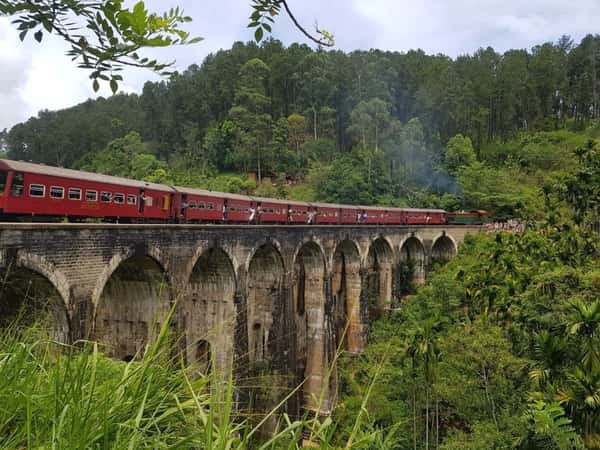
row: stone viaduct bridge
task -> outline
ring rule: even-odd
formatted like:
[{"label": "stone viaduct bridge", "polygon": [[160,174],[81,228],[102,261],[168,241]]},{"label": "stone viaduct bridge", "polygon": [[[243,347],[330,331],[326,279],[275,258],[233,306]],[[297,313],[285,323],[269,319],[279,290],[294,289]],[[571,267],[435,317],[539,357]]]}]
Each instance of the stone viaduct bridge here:
[{"label": "stone viaduct bridge", "polygon": [[[0,269],[3,274],[5,292],[0,300],[0,319],[15,310],[20,298],[33,299],[31,292],[44,284],[52,292],[49,310],[56,337],[67,342],[91,338],[102,344],[105,352],[116,358],[128,360],[140,354],[155,334],[166,314],[174,304],[174,319],[170,325],[175,332],[187,363],[201,371],[233,369],[236,377],[264,377],[263,386],[302,387],[287,408],[292,415],[308,409],[327,416],[335,403],[336,381],[330,370],[337,348],[353,353],[361,353],[367,339],[369,322],[396,305],[405,280],[399,267],[411,266],[415,283],[422,283],[432,261],[452,258],[466,234],[479,231],[479,227],[459,226],[273,226],[63,224],[1,224],[0,229]],[[28,280],[26,292],[12,287],[11,281]],[[279,402],[272,393],[262,394],[265,403]]]}]

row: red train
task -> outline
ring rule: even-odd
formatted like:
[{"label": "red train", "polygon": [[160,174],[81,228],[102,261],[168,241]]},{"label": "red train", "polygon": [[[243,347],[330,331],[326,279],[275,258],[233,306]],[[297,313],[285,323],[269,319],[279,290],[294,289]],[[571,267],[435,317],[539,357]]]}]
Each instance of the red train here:
[{"label": "red train", "polygon": [[440,225],[448,223],[449,214],[440,209],[406,209],[386,207],[356,206],[281,200],[216,192],[198,189],[157,184],[86,172],[10,160],[0,160],[0,216],[5,220],[34,220],[45,221],[66,219],[76,221],[92,219],[125,222],[221,223],[312,224],[374,224]]}]

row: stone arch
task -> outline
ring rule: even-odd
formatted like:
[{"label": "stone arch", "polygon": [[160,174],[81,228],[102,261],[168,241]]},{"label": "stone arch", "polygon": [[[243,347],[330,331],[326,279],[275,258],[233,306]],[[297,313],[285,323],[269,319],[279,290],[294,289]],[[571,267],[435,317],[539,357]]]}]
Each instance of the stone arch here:
[{"label": "stone arch", "polygon": [[27,253],[19,251],[17,255],[16,266],[28,269],[41,275],[49,281],[60,295],[65,308],[68,309],[70,302],[70,291],[69,284],[65,275],[52,263],[42,256]]},{"label": "stone arch", "polygon": [[456,255],[457,251],[457,247],[455,242],[453,238],[445,233],[443,233],[437,237],[433,240],[431,256],[432,263],[439,262],[443,263],[448,261]]},{"label": "stone arch", "polygon": [[378,237],[373,241],[369,247],[365,263],[365,284],[363,292],[363,309],[365,316],[371,319],[378,317],[384,311],[391,307],[393,291],[393,271],[394,255],[392,247],[388,241],[382,237]]},{"label": "stone arch", "polygon": [[93,329],[93,338],[106,346],[108,354],[118,359],[129,360],[142,354],[147,344],[156,336],[169,309],[171,297],[171,287],[163,266],[151,256],[130,251],[128,257],[123,259],[123,255],[115,255],[105,271],[112,270],[101,291],[94,300],[95,306]]},{"label": "stone arch", "polygon": [[[361,295],[361,266],[359,248],[355,242],[347,239],[338,244],[334,250],[332,266],[332,284],[331,288],[335,311],[336,334],[338,347],[342,344],[342,348],[352,353],[360,353],[364,346],[360,299]],[[341,336],[345,336],[344,342],[340,342]]]},{"label": "stone arch", "polygon": [[[196,268],[198,260],[210,249],[219,249],[226,255],[234,269],[240,266],[238,262],[230,248],[221,245],[217,239],[216,241],[207,243],[203,242],[194,249],[193,255],[185,267],[182,278],[188,281],[193,271]],[[234,274],[236,281],[236,289],[240,280],[239,281],[237,274]]]},{"label": "stone arch", "polygon": [[275,239],[270,238],[261,242],[250,251],[245,261],[244,267],[247,274],[250,269],[250,265],[259,250],[265,248],[272,248],[279,256],[281,260],[281,264],[285,266],[283,258],[283,252],[282,247],[279,241]]},{"label": "stone arch", "polygon": [[319,241],[312,239],[308,238],[297,244],[297,245],[294,251],[292,260],[294,265],[298,260],[300,253],[308,247],[319,253],[324,270],[325,274],[329,272],[329,265],[327,260],[325,256],[325,251],[323,247]]},{"label": "stone arch", "polygon": [[402,265],[407,265],[410,270],[412,283],[416,285],[422,284],[425,280],[425,262],[426,258],[425,253],[425,247],[422,240],[418,237],[413,235],[407,238],[401,243],[400,250],[400,261]]},{"label": "stone arch", "polygon": [[297,364],[299,378],[304,381],[302,388],[302,403],[305,409],[323,414],[329,414],[332,405],[329,393],[329,383],[327,379],[330,359],[328,352],[330,348],[327,330],[325,304],[325,276],[326,270],[324,253],[319,245],[312,241],[302,244],[294,258],[294,281],[293,294],[296,322],[298,359]]},{"label": "stone arch", "polygon": [[204,341],[209,342],[212,350],[211,356],[214,366],[213,370],[226,371],[231,367],[233,355],[233,337],[235,329],[235,311],[234,300],[237,284],[234,267],[231,259],[227,253],[220,248],[212,247],[205,250],[196,261],[190,274],[185,295],[180,305],[179,313],[185,334],[186,357],[189,364],[193,366],[203,365],[206,361],[202,358],[198,359],[197,347]]},{"label": "stone arch", "polygon": [[62,273],[56,269],[54,265],[42,257],[24,253],[19,253],[14,264],[9,264],[7,268],[0,270],[0,278],[2,282],[0,289],[0,326],[8,326],[16,320],[19,327],[27,327],[35,324],[43,326],[48,332],[52,340],[63,343],[71,343],[72,337],[72,331],[68,308],[69,291],[66,279]]},{"label": "stone arch", "polygon": [[132,247],[120,253],[114,254],[103,270],[92,292],[92,304],[94,308],[96,308],[101,295],[108,281],[116,270],[118,269],[123,262],[136,255],[144,255],[149,257],[155,261],[159,266],[165,277],[168,281],[171,287],[174,283],[166,269],[166,265],[164,262],[164,256],[158,247],[151,246],[146,250],[148,251],[141,252]]}]

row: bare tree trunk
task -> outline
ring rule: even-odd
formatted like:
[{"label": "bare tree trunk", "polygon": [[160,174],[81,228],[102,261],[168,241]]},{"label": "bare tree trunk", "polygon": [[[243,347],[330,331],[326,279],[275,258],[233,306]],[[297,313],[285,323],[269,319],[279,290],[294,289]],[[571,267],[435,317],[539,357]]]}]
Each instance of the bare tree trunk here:
[{"label": "bare tree trunk", "polygon": [[430,449],[429,448],[429,388],[427,385],[426,390],[426,411],[425,432],[425,446],[426,450]]},{"label": "bare tree trunk", "polygon": [[439,447],[439,399],[436,393],[436,449],[440,448]]},{"label": "bare tree trunk", "polygon": [[413,383],[413,442],[414,450],[417,450],[417,427],[416,406],[416,387]]},{"label": "bare tree trunk", "polygon": [[262,182],[261,163],[261,156],[260,147],[258,151],[257,168],[257,172],[258,186],[260,186]]},{"label": "bare tree trunk", "polygon": [[488,382],[487,372],[484,366],[483,371],[483,378],[486,397],[490,405],[491,413],[494,422],[496,426],[496,428],[498,428],[498,424],[495,411],[495,404],[489,393]]}]

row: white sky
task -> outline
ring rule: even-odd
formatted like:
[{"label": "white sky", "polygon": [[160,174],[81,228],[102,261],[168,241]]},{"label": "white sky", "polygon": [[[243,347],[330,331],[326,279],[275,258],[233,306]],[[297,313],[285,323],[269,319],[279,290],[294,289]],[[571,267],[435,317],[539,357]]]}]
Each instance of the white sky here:
[{"label": "white sky", "polygon": [[[597,32],[600,19],[600,0],[579,0],[573,3],[562,0],[288,0],[301,24],[311,30],[317,18],[320,26],[335,34],[337,48],[346,51],[375,48],[398,51],[420,48],[429,53],[442,53],[454,56],[475,51],[479,47],[493,46],[498,52],[513,48],[527,48],[549,41],[555,41],[563,34],[569,34],[578,42],[585,34]],[[67,47],[59,39],[45,37],[41,46],[30,36],[22,44],[9,19],[0,17],[0,131],[34,115],[41,109],[60,109],[76,104],[94,95],[87,72],[76,68],[65,54]],[[176,68],[181,70],[193,63],[200,63],[208,53],[231,46],[235,40],[251,40],[252,32],[246,28],[250,11],[250,0],[146,0],[148,10],[161,12],[173,6],[180,6],[195,20],[186,28],[195,36],[203,36],[205,40],[193,46],[150,52],[153,56],[165,61],[176,60]],[[125,72],[121,90],[138,93],[146,80],[158,80],[157,76],[147,71],[133,70]],[[287,44],[297,41],[308,43],[292,25],[287,17],[281,15],[272,35]],[[108,88],[103,88],[101,95],[109,95]]]}]

